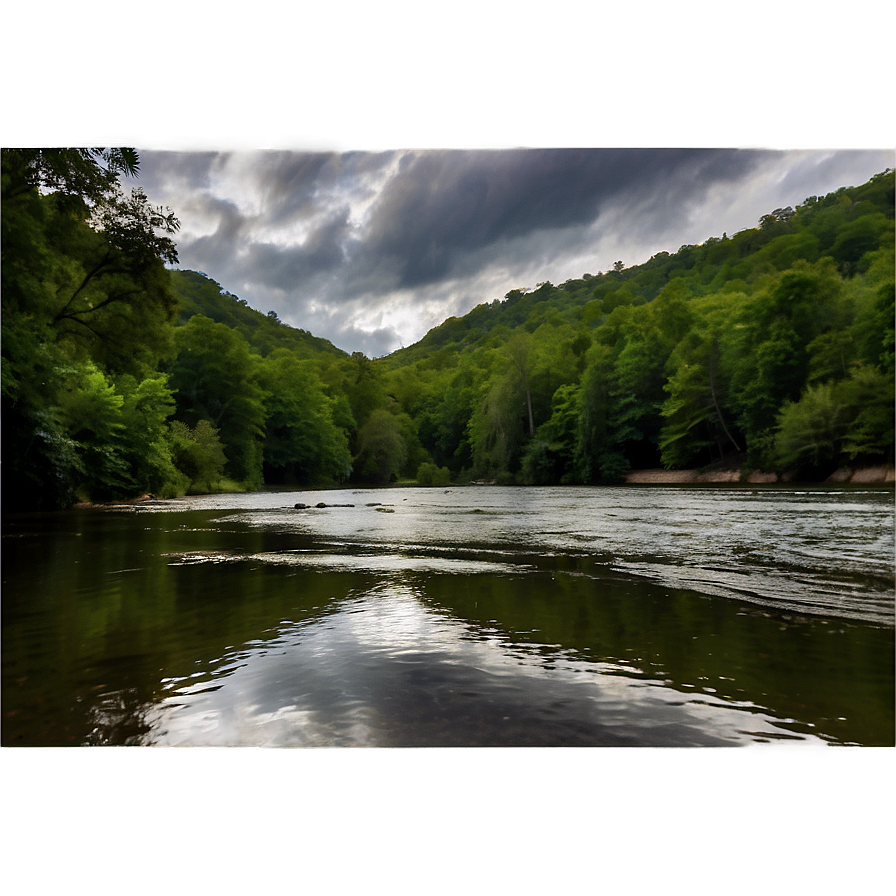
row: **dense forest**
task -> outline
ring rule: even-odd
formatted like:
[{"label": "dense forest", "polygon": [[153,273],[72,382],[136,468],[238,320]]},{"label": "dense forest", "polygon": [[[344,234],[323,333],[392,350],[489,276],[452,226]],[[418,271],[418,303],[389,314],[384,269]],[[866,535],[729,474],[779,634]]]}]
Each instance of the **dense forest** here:
[{"label": "dense forest", "polygon": [[433,329],[419,343],[380,359],[342,352],[327,341],[261,313],[202,273],[177,269],[176,213],[152,205],[139,187],[126,191],[121,179],[139,174],[139,157],[130,149],[2,150],[2,365],[3,509],[53,509],[82,500],[109,501],[149,492],[161,496],[277,485],[384,484],[401,480],[436,485],[486,479],[508,484],[614,483],[632,469],[700,467],[723,462],[821,480],[841,465],[894,462],[894,172],[765,215],[754,228],[657,254],[646,263],[510,293]]}]

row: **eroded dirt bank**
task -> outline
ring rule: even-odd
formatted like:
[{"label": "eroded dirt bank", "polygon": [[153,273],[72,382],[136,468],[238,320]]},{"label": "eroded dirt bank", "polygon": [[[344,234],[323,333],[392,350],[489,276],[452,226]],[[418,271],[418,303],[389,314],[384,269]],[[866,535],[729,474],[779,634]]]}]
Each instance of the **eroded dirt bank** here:
[{"label": "eroded dirt bank", "polygon": [[[735,483],[767,484],[795,481],[792,472],[781,475],[759,471],[744,471],[737,469],[727,469],[707,471],[654,469],[633,471],[627,475],[625,481],[630,484],[712,484]],[[896,481],[896,469],[892,466],[880,466],[856,468],[840,468],[823,482],[842,484],[886,484]]]}]

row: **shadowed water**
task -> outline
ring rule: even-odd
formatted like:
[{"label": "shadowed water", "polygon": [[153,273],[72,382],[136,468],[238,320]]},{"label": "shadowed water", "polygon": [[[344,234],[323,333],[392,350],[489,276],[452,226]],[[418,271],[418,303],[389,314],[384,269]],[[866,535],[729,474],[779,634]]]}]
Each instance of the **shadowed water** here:
[{"label": "shadowed water", "polygon": [[[125,509],[5,518],[3,533],[3,745],[110,744],[325,746],[713,746],[759,743],[888,745],[894,741],[893,496],[889,490],[817,489],[644,488],[396,489],[210,496]],[[296,510],[295,503],[332,505]]]}]

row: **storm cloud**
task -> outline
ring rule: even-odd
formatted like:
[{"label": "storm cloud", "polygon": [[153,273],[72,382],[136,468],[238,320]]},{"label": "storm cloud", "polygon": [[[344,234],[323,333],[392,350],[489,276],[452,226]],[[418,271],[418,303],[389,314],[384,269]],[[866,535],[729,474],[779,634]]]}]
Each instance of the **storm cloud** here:
[{"label": "storm cloud", "polygon": [[141,184],[154,202],[170,206],[182,221],[178,244],[181,267],[202,271],[261,311],[275,310],[283,321],[327,338],[345,350],[377,356],[417,340],[447,317],[545,280],[557,283],[609,268],[618,258],[631,266],[657,253],[756,225],[760,216],[777,207],[801,203],[807,196],[859,183],[894,163],[892,153],[872,151],[786,151],[719,149],[557,149],[381,151],[377,152],[141,152]]}]

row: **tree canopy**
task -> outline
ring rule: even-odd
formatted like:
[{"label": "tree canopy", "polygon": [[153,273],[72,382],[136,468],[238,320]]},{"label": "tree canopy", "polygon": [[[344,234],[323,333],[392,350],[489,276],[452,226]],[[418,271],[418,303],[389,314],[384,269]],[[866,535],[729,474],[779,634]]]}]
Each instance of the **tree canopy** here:
[{"label": "tree canopy", "polygon": [[377,360],[346,354],[327,341],[256,309],[200,272],[176,270],[178,218],[121,181],[139,175],[139,159],[132,149],[2,150],[2,392],[5,507],[61,508],[79,499],[109,500],[147,492],[164,495],[280,484],[386,483],[411,480],[430,486],[485,478],[507,483],[611,483],[636,468],[702,466],[720,461],[822,479],[842,464],[893,463],[894,299],[894,172],[887,170],[867,183],[764,215],[754,228],[656,255],[642,265],[613,264],[607,272],[506,293],[434,328],[419,343]]}]

